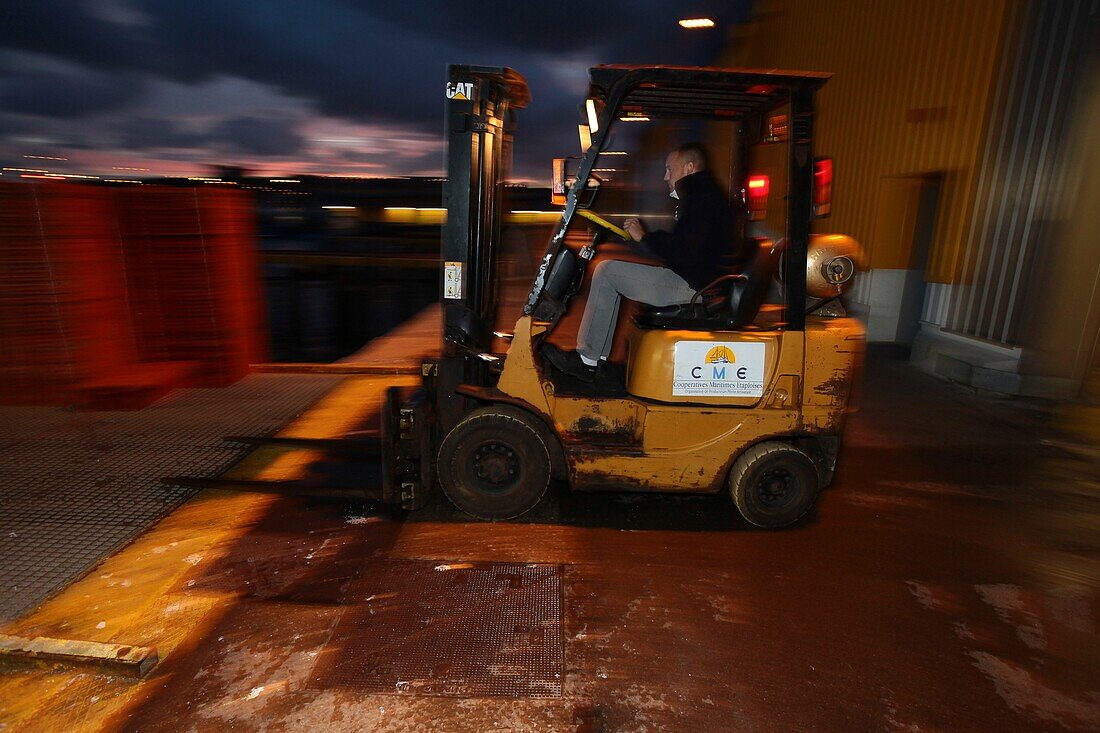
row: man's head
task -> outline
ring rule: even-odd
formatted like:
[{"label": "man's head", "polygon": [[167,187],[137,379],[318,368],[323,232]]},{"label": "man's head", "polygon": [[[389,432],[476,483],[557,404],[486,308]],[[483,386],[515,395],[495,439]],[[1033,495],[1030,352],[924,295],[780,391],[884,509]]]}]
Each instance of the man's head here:
[{"label": "man's head", "polygon": [[678,147],[668,154],[666,159],[665,174],[664,179],[668,184],[670,191],[674,191],[676,183],[683,177],[707,169],[707,154],[701,143],[689,142]]}]

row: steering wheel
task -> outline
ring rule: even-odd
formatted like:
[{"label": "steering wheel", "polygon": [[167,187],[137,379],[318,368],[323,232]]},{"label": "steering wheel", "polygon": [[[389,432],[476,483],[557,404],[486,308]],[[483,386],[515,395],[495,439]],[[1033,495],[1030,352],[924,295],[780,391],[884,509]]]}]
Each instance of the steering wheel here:
[{"label": "steering wheel", "polygon": [[626,231],[587,209],[578,208],[574,211],[581,216],[606,229],[625,241],[630,241],[631,237]]}]

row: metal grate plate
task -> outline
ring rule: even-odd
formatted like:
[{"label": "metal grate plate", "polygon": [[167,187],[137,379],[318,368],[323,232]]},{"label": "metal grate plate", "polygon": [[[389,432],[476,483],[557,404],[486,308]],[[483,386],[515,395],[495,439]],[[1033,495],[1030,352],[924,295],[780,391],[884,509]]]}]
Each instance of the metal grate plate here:
[{"label": "metal grate plate", "polygon": [[218,476],[250,449],[223,443],[223,435],[266,435],[276,431],[323,396],[342,378],[330,375],[254,374],[229,387],[179,390],[150,406],[136,411],[75,412],[53,407],[0,407],[0,622],[26,612],[74,580],[194,494],[193,490],[159,484],[162,475]]},{"label": "metal grate plate", "polygon": [[402,560],[389,560],[365,567],[346,598],[346,610],[333,634],[325,661],[318,664],[311,684],[319,688],[350,687],[363,692],[468,697],[561,697],[563,658],[562,619],[562,566],[555,565],[472,563],[442,563]]}]

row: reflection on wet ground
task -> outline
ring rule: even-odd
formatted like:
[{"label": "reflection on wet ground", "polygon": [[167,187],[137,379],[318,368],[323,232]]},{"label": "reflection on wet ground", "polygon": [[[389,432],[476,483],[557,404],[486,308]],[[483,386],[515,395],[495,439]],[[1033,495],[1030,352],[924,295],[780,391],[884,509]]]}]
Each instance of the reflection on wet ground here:
[{"label": "reflection on wet ground", "polygon": [[[40,695],[43,721],[69,715],[98,730],[106,713],[108,730],[540,730],[553,731],[744,730],[1082,731],[1100,728],[1100,621],[1091,518],[1073,498],[1088,486],[1051,468],[1073,459],[1039,440],[1048,434],[1042,415],[1017,404],[979,398],[919,374],[903,362],[879,352],[869,360],[861,412],[852,416],[838,474],[808,522],[781,532],[758,531],[740,520],[727,498],[621,494],[571,494],[558,485],[530,515],[502,523],[473,522],[440,499],[414,515],[382,513],[369,506],[286,499],[211,498],[190,504],[156,530],[196,536],[194,547],[139,549],[150,559],[160,549],[184,570],[151,591],[140,612],[150,636],[179,637],[151,677],[138,685],[32,676],[0,687],[0,715],[12,709],[13,689]],[[284,451],[299,480],[331,485],[371,482],[373,468],[302,451]],[[234,521],[244,530],[212,543],[200,534]],[[377,391],[387,380],[354,378],[349,398],[368,403],[355,384]],[[26,622],[25,632],[49,633],[67,624],[56,619]],[[219,516],[223,500],[251,508],[239,517]],[[1050,478],[1062,489],[1055,500],[1044,487]],[[339,430],[362,429],[364,418]]]},{"label": "reflection on wet ground", "polygon": [[[188,581],[197,594],[214,587],[235,594],[207,636],[163,664],[156,692],[118,720],[128,728],[231,726],[240,729],[515,730],[1088,730],[1100,725],[1096,579],[1050,560],[1050,502],[1037,480],[1052,459],[1030,424],[990,403],[916,374],[899,361],[873,360],[861,413],[853,418],[839,475],[809,522],[789,531],[762,533],[743,524],[724,497],[567,494],[561,487],[529,516],[504,524],[473,523],[441,500],[417,515],[388,516],[363,508],[281,501],[217,563],[197,567]],[[522,595],[540,582],[536,576],[472,594],[464,612],[435,578],[482,571],[488,563],[536,568],[548,578],[561,566],[561,688],[554,687],[554,662],[539,651],[555,633],[552,595]],[[503,629],[495,604],[508,602],[502,617],[530,614],[489,645],[469,641]],[[324,461],[314,475],[349,480],[353,467]],[[490,654],[464,669],[475,647]],[[1063,546],[1073,538],[1072,527],[1055,531]],[[503,698],[485,687],[495,677]],[[431,663],[409,663],[419,653]]]}]

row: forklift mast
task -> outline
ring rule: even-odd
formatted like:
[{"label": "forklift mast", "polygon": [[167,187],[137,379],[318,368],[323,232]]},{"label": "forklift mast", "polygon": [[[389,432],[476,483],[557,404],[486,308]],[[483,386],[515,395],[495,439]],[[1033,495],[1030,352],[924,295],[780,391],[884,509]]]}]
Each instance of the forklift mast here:
[{"label": "forklift mast", "polygon": [[488,351],[492,343],[494,317],[493,268],[500,240],[501,221],[504,204],[504,182],[510,172],[514,110],[524,108],[531,98],[524,78],[510,68],[461,65],[449,65],[446,88],[445,133],[446,143],[446,180],[442,197],[447,216],[442,232],[441,253],[443,264],[440,287],[443,316],[443,351],[436,373],[437,395],[437,417],[443,430],[449,430],[462,415],[465,400],[454,392],[459,383],[485,384],[488,364],[477,356]]}]

